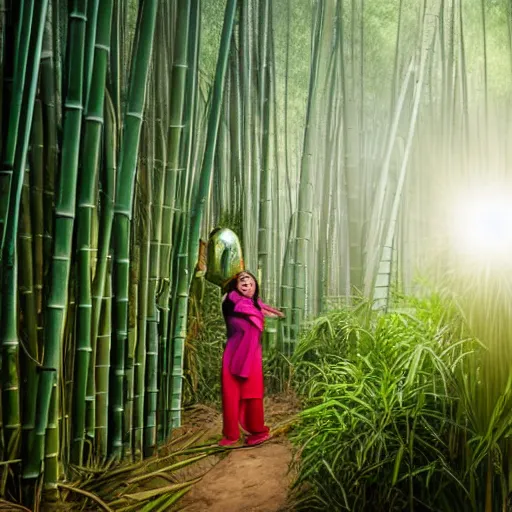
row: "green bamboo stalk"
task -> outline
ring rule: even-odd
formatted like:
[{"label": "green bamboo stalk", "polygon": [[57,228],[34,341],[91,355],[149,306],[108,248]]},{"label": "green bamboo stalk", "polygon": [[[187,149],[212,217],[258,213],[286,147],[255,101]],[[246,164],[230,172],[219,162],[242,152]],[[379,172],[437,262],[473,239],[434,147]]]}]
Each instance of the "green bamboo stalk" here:
[{"label": "green bamboo stalk", "polygon": [[[335,106],[337,89],[335,68],[333,59],[330,64],[330,71],[327,79],[329,95],[324,107],[326,120],[326,143],[324,147],[325,153],[325,163],[320,196],[322,200],[320,211],[318,230],[319,230],[318,257],[319,263],[315,266],[318,270],[316,281],[317,292],[316,297],[316,313],[324,311],[325,305],[324,298],[327,291],[327,283],[329,280],[329,267],[327,263],[329,220],[332,203],[332,184],[335,164],[333,160],[335,156],[334,144],[337,139],[337,125],[341,123],[335,123],[335,115],[339,114]],[[336,54],[333,52],[332,57]]]},{"label": "green bamboo stalk", "polygon": [[186,80],[188,68],[188,35],[190,19],[190,0],[179,0],[177,6],[176,36],[174,42],[174,49],[171,84],[172,96],[171,94],[169,125],[167,133],[167,157],[164,179],[164,192],[161,241],[160,273],[163,283],[158,299],[161,316],[160,329],[160,343],[159,347],[160,355],[160,380],[159,384],[161,413],[158,427],[161,440],[165,437],[167,429],[166,425],[170,402],[170,375],[171,348],[168,336],[170,327],[169,323],[171,318],[169,309],[171,273],[171,249],[173,237],[172,229],[176,196],[176,191],[179,175],[182,171],[180,164],[180,144],[183,131],[183,116]]},{"label": "green bamboo stalk", "polygon": [[[9,180],[7,196],[4,199],[6,214],[9,210],[9,205],[14,179],[14,166],[19,134],[19,130],[25,129],[22,124],[20,129],[27,65],[29,54],[29,44],[31,39],[31,35],[34,12],[34,0],[22,0],[20,7],[20,22],[15,36],[14,57],[13,85],[11,94],[7,138],[3,155],[3,165],[0,171],[0,177],[6,176]],[[5,224],[2,234],[0,249],[3,251],[7,232],[6,225],[9,220],[5,220]],[[19,178],[22,182],[24,178]]]},{"label": "green bamboo stalk", "polygon": [[[34,187],[42,181],[44,164],[43,147],[43,123],[41,102],[37,100],[35,104],[33,123],[32,127],[31,160],[32,172],[26,172],[20,215],[19,238],[20,250],[19,265],[23,270],[19,275],[19,281],[23,319],[23,326],[27,336],[26,345],[26,351],[21,354],[20,374],[27,391],[22,402],[22,457],[23,461],[28,461],[28,441],[27,434],[35,427],[36,405],[36,392],[38,384],[38,363],[40,356],[37,302],[34,286],[35,253],[37,255],[37,247],[33,236],[32,225],[36,224],[36,216],[42,213],[35,208],[31,211],[31,202],[30,181]],[[30,492],[26,499],[31,501]]]},{"label": "green bamboo stalk", "polygon": [[123,70],[121,62],[123,61],[122,26],[122,12],[123,0],[114,0],[114,8],[112,20],[110,61],[109,72],[109,90],[116,115],[116,125],[119,132],[118,136],[120,137],[120,133],[122,129],[122,117],[123,111],[121,99],[122,95],[122,74]]},{"label": "green bamboo stalk", "polygon": [[322,88],[325,81],[322,62],[323,53],[330,50],[332,30],[334,15],[333,5],[329,3],[323,8],[319,7],[317,22],[313,37],[314,45],[310,76],[309,93],[306,121],[306,129],[304,133],[304,147],[302,152],[297,210],[297,233],[294,250],[293,287],[294,285],[292,317],[292,339],[296,341],[298,333],[306,312],[306,288],[307,280],[306,275],[309,244],[312,232],[313,192],[313,148],[316,142],[316,124],[320,103],[317,94]]},{"label": "green bamboo stalk", "polygon": [[484,84],[484,112],[486,140],[485,141],[487,145],[486,148],[487,150],[489,142],[488,137],[489,129],[488,131],[489,116],[488,83],[488,63],[487,40],[487,34],[486,13],[485,0],[481,0],[480,4],[481,6],[482,33],[483,53],[483,62]]},{"label": "green bamboo stalk", "polygon": [[[108,454],[108,434],[109,428],[108,424],[109,392],[110,358],[112,334],[111,326],[112,308],[112,285],[111,266],[109,263],[104,282],[104,289],[102,299],[101,315],[97,339],[95,366],[95,429],[96,455],[100,461],[105,461]],[[113,126],[115,122],[112,117],[113,122]]]},{"label": "green bamboo stalk", "polygon": [[231,155],[230,161],[231,165],[230,170],[231,175],[234,182],[234,190],[235,194],[234,201],[234,208],[236,212],[240,212],[244,203],[243,197],[244,195],[243,188],[244,190],[242,170],[243,132],[242,105],[241,88],[240,67],[238,63],[238,53],[234,50],[236,47],[236,40],[234,36],[232,39],[232,50],[230,53],[230,85],[229,89],[230,95],[229,99],[230,107],[230,117],[229,121],[230,133]]},{"label": "green bamboo stalk", "polygon": [[155,143],[155,111],[154,92],[150,96],[150,113],[145,124],[145,137],[146,159],[141,176],[141,193],[146,206],[139,227],[140,251],[140,269],[138,293],[137,330],[137,342],[135,358],[135,382],[133,435],[134,456],[143,458],[143,441],[145,393],[146,359],[147,326],[148,306],[150,246],[152,202],[152,180],[154,171]]},{"label": "green bamboo stalk", "polygon": [[[22,459],[27,460],[27,433],[35,426],[36,396],[33,390],[37,389],[38,377],[38,355],[37,318],[33,285],[33,242],[30,207],[30,176],[29,167],[26,168],[21,203],[18,240],[19,246],[19,258],[18,265],[24,270],[19,275],[20,306],[23,313],[23,325],[26,335],[25,352],[20,353],[20,378],[24,389],[32,391],[27,393],[22,399]],[[33,134],[33,152],[37,136],[34,129]],[[39,115],[36,114],[34,118],[34,126]]]},{"label": "green bamboo stalk", "polygon": [[79,195],[77,213],[77,246],[78,300],[77,331],[74,380],[73,381],[72,437],[71,462],[78,465],[83,465],[83,458],[86,424],[86,401],[94,401],[94,395],[87,395],[88,378],[92,348],[91,336],[92,332],[92,293],[91,289],[92,279],[91,273],[92,231],[93,212],[96,207],[96,189],[101,148],[101,137],[104,120],[103,116],[113,4],[112,0],[103,0],[99,11],[97,28],[88,30],[88,35],[96,34],[96,42],[94,46],[94,63],[90,80],[90,91],[89,102],[86,106],[83,158],[78,191]]},{"label": "green bamboo stalk", "polygon": [[[354,37],[355,15],[354,2],[352,1],[351,21],[352,35],[350,39],[350,52],[345,52],[345,28],[343,6],[343,2],[339,2],[339,63],[342,75],[343,107],[343,135],[344,169],[348,210],[349,237],[350,281],[352,288],[356,290],[361,290],[363,272],[362,265],[361,238],[360,180],[358,160],[359,152],[359,145],[355,91],[355,74],[354,70],[355,64]],[[350,53],[350,59],[345,55]]]},{"label": "green bamboo stalk", "polygon": [[[372,217],[367,243],[367,255],[370,260],[370,247],[377,247],[380,234],[379,230],[380,218],[384,213],[384,206],[385,192],[388,182],[392,156],[399,125],[399,122],[408,89],[409,81],[412,71],[413,59],[411,59],[408,70],[406,74],[393,116],[393,120],[389,130],[388,143],[382,164],[380,178],[375,194],[375,200],[372,212]],[[371,270],[375,265],[371,262],[366,264],[365,285],[365,293],[370,293],[374,284],[374,279]],[[380,214],[376,212],[380,210]]]},{"label": "green bamboo stalk", "polygon": [[156,121],[154,174],[153,187],[153,201],[151,217],[150,264],[150,271],[148,287],[147,338],[146,345],[147,349],[146,356],[146,386],[144,448],[145,457],[151,454],[156,446],[156,415],[158,400],[158,379],[153,383],[153,378],[158,378],[158,327],[160,315],[156,300],[161,277],[160,270],[160,265],[163,201],[163,187],[164,167],[166,159],[165,137],[161,125]]},{"label": "green bamboo stalk", "polygon": [[56,126],[60,131],[62,128],[63,104],[62,95],[63,82],[62,75],[62,69],[64,61],[63,50],[67,47],[68,25],[69,10],[72,6],[58,0],[52,1],[51,6],[52,7],[51,18],[49,16],[47,25],[51,26],[50,35],[52,36],[48,46],[52,48],[53,60],[53,74],[54,88],[50,93],[55,95],[56,121]]},{"label": "green bamboo stalk", "polygon": [[[140,195],[140,180],[137,180],[134,201],[134,212],[133,219],[130,226],[130,238],[133,242],[130,248],[130,273],[129,278],[128,325],[127,342],[125,364],[125,383],[124,406],[123,429],[122,435],[123,449],[122,457],[132,460],[133,434],[133,413],[134,399],[135,369],[134,365],[137,340],[138,290],[139,286],[140,264],[140,242],[137,236],[137,228],[140,222],[141,212],[143,207]],[[139,170],[141,167],[141,163],[139,163]]]},{"label": "green bamboo stalk", "polygon": [[[4,75],[5,57],[4,57],[6,45],[5,39],[6,31],[6,11],[5,0],[0,0],[0,97],[4,99]],[[3,125],[0,128],[0,154],[2,154],[3,144]],[[0,102],[0,119],[3,119],[3,104],[4,103]]]},{"label": "green bamboo stalk", "polygon": [[183,149],[182,153],[183,157],[183,165],[185,171],[182,175],[181,189],[184,195],[182,194],[183,208],[189,210],[191,201],[195,172],[194,157],[199,151],[198,137],[195,128],[198,123],[198,98],[199,94],[198,79],[198,67],[201,29],[201,0],[192,0],[191,5],[190,20],[189,47],[187,52],[189,60],[189,73],[187,73],[187,79],[183,123],[185,127],[185,131],[182,140]]},{"label": "green bamboo stalk", "polygon": [[44,125],[41,102],[37,101],[34,115],[33,126],[33,130],[38,132],[34,136],[35,141],[32,145],[32,153],[35,153],[31,165],[32,169],[31,180],[31,194],[30,198],[31,206],[31,217],[33,236],[33,257],[34,261],[33,276],[33,297],[35,304],[34,328],[37,328],[37,333],[38,345],[42,337],[42,326],[40,320],[40,314],[42,310],[43,275],[44,261],[43,243],[44,235],[44,200],[43,193],[44,185],[45,163],[43,139]]},{"label": "green bamboo stalk", "polygon": [[111,387],[112,432],[111,433],[111,453],[116,458],[121,457],[123,424],[125,361],[128,327],[129,275],[130,253],[130,224],[132,213],[135,178],[140,135],[155,29],[158,0],[144,0],[140,6],[140,21],[136,29],[137,33],[131,70],[131,85],[128,98],[120,155],[116,192],[114,224],[114,283],[115,305],[115,334],[113,346],[113,377]]},{"label": "green bamboo stalk", "polygon": [[[197,189],[191,213],[190,235],[189,242],[189,264],[196,266],[198,254],[201,222],[212,173],[215,152],[217,141],[217,136],[220,120],[225,78],[230,48],[230,44],[237,4],[237,0],[228,0],[226,6],[220,46],[212,95],[212,105],[209,117],[205,152]],[[174,358],[175,362],[173,380],[173,394],[175,399],[181,394],[183,365],[183,347],[178,344],[174,348]],[[173,425],[181,424],[181,410],[172,412]],[[175,363],[180,360],[180,365]]]},{"label": "green bamboo stalk", "polygon": [[[96,433],[98,428],[104,431],[104,437],[100,438],[106,442],[102,447],[102,457],[106,457],[107,421],[107,412],[108,398],[101,394],[103,407],[101,415],[96,410],[98,406],[96,402],[97,397],[96,382],[99,378],[104,386],[104,392],[108,394],[108,372],[110,344],[110,337],[108,343],[107,361],[103,359],[99,366],[100,370],[95,370],[98,366],[97,344],[102,312],[106,306],[104,300],[107,278],[108,280],[109,255],[114,213],[114,202],[116,178],[117,132],[116,117],[112,100],[107,90],[104,107],[105,113],[104,142],[104,162],[101,178],[102,188],[101,204],[98,251],[96,270],[93,283],[92,296],[91,354],[88,368],[87,387],[86,395],[88,399],[86,403],[86,436],[90,442],[99,437]],[[97,371],[105,372],[104,367],[107,363],[106,381],[96,375]],[[110,329],[110,322],[107,328]]]},{"label": "green bamboo stalk", "polygon": [[[160,310],[157,306],[157,298],[161,292],[162,281],[163,277],[161,273],[163,266],[161,262],[163,225],[162,223],[163,215],[165,172],[167,165],[167,149],[165,135],[168,124],[168,84],[169,37],[167,33],[168,27],[165,5],[160,3],[160,14],[157,27],[157,38],[167,42],[158,45],[153,58],[155,73],[155,129],[154,140],[155,146],[154,169],[154,177],[152,185],[153,202],[151,210],[150,271],[148,290],[147,334],[146,385],[144,445],[144,455],[148,456],[153,453],[157,443],[157,415],[158,403],[160,359],[163,355],[158,345],[162,338],[158,339],[160,318]],[[155,384],[152,380],[154,376],[158,377]],[[157,365],[154,369],[153,364]]]},{"label": "green bamboo stalk", "polygon": [[[146,387],[144,441],[144,455],[150,455],[156,447],[156,418],[158,399],[158,380],[153,383],[153,378],[157,378],[159,357],[158,350],[158,326],[160,317],[156,302],[162,277],[160,260],[161,256],[162,225],[164,194],[164,169],[166,168],[167,156],[165,140],[164,124],[168,118],[167,91],[165,86],[167,66],[165,48],[160,44],[154,56],[155,82],[155,123],[154,142],[155,146],[154,169],[154,177],[152,183],[151,228],[150,251],[150,271],[148,287],[147,336],[146,345],[147,349],[146,360]],[[164,17],[161,15],[158,26],[158,38],[163,37],[164,31]]]},{"label": "green bamboo stalk", "polygon": [[[272,118],[270,138],[273,143],[272,149],[274,170],[271,183],[272,189],[271,193],[272,201],[272,242],[276,250],[272,259],[271,282],[271,290],[268,291],[271,303],[278,304],[281,281],[280,267],[284,253],[284,247],[286,243],[285,237],[281,236],[282,232],[283,205],[286,206],[286,201],[282,200],[281,188],[282,170],[280,155],[278,150],[281,146],[279,138],[281,132],[281,128],[278,122],[278,97],[276,91],[276,63],[274,38],[272,37],[270,41],[271,62],[269,78],[270,88],[270,95],[269,99],[271,106]],[[276,333],[277,338],[275,341],[277,347],[280,329]]]},{"label": "green bamboo stalk", "polygon": [[[99,13],[100,4],[100,0],[88,0],[87,22],[86,43],[84,62],[84,73],[85,79],[83,96],[85,100],[84,104],[89,106],[89,95],[93,78],[94,69],[93,67],[97,49],[97,38],[98,20],[101,21],[101,13]],[[106,46],[108,49],[110,46],[110,40],[108,40]]]},{"label": "green bamboo stalk", "polygon": [[253,18],[253,0],[248,0],[241,3],[241,17],[239,30],[240,46],[240,67],[241,71],[243,136],[242,143],[243,167],[243,201],[244,207],[242,236],[244,249],[244,257],[248,268],[257,268],[257,229],[255,229],[255,221],[258,217],[259,203],[253,198],[259,198],[259,169],[254,167],[255,160],[254,129],[255,117],[254,113],[253,68],[253,36],[252,32]]},{"label": "green bamboo stalk", "polygon": [[[36,258],[35,279],[35,285],[38,298],[38,310],[41,316],[40,325],[42,322],[44,276],[48,274],[51,258],[51,251],[54,227],[53,218],[55,186],[58,164],[58,132],[61,106],[58,85],[56,81],[56,76],[60,67],[59,57],[55,46],[59,40],[57,33],[59,28],[51,18],[57,18],[58,9],[57,2],[52,2],[52,17],[48,15],[43,40],[43,48],[41,60],[41,98],[44,106],[45,132],[45,159],[43,187],[43,213],[41,217],[43,224],[42,256]],[[42,324],[40,334],[42,338]]]},{"label": "green bamboo stalk", "polygon": [[178,216],[179,225],[177,230],[178,236],[177,245],[179,250],[175,257],[176,267],[176,277],[177,285],[175,291],[173,306],[174,320],[173,318],[172,345],[174,350],[172,367],[173,385],[169,409],[167,431],[167,435],[170,435],[172,429],[180,427],[182,402],[181,390],[183,377],[183,359],[185,342],[187,335],[187,323],[189,294],[188,255],[187,249],[188,245],[189,223],[189,218],[185,212],[179,211]]},{"label": "green bamboo stalk", "polygon": [[[178,359],[179,351],[184,345],[186,337],[190,283],[193,272],[190,266],[188,250],[190,229],[190,217],[188,213],[189,199],[193,181],[192,170],[192,143],[195,117],[194,110],[196,103],[200,28],[201,16],[201,5],[200,0],[192,0],[190,15],[190,29],[188,55],[189,63],[189,72],[187,78],[186,95],[184,115],[185,135],[181,141],[184,149],[181,153],[181,160],[184,164],[186,171],[181,178],[181,193],[178,200],[176,249],[173,254],[175,269],[176,283],[173,295],[172,311],[174,316],[172,324],[172,346],[174,350],[173,359],[172,376],[176,375],[179,370],[176,366],[182,362]],[[167,426],[167,436],[179,424],[174,420],[181,409],[181,395],[176,395],[170,394],[171,401],[168,409]]]},{"label": "green bamboo stalk", "polygon": [[261,122],[260,143],[262,155],[260,174],[259,214],[258,223],[259,227],[258,234],[258,271],[261,275],[262,288],[269,295],[270,289],[272,235],[271,170],[271,140],[270,135],[271,113],[270,89],[268,40],[271,33],[269,18],[270,5],[268,0],[263,0],[260,4],[260,77],[259,89],[260,99],[259,113]]},{"label": "green bamboo stalk", "polygon": [[[399,209],[402,202],[402,194],[405,181],[411,147],[413,142],[425,75],[425,70],[429,56],[429,50],[427,49],[432,48],[434,35],[429,39],[428,34],[424,37],[428,40],[421,45],[421,59],[419,63],[419,68],[418,77],[415,84],[414,93],[413,108],[411,114],[407,139],[398,180],[396,187],[390,216],[390,220],[381,253],[378,271],[373,291],[374,309],[381,309],[386,310],[388,306],[393,258],[393,247],[396,235],[396,227],[398,219]],[[408,82],[412,68],[412,61],[405,81]],[[425,31],[425,24],[422,29]]]},{"label": "green bamboo stalk", "polygon": [[218,138],[219,140],[215,158],[212,188],[212,204],[214,211],[214,216],[213,225],[218,225],[231,218],[231,214],[232,204],[230,200],[230,196],[231,180],[228,173],[229,165],[229,142],[227,120],[229,117],[229,75],[226,81],[226,91],[224,96],[223,113],[223,118],[220,123]]},{"label": "green bamboo stalk", "polygon": [[[10,459],[16,454],[20,427],[18,357],[19,342],[18,333],[18,292],[17,237],[20,207],[26,164],[37,87],[44,25],[48,3],[44,0],[30,7],[34,15],[30,17],[29,27],[24,27],[30,34],[31,51],[26,66],[27,86],[23,91],[22,107],[17,125],[20,131],[15,150],[13,165],[9,161],[11,149],[5,149],[5,168],[12,168],[12,192],[4,235],[4,246],[2,252],[2,313],[0,329],[0,337],[2,344],[2,420],[4,432],[4,444],[7,450],[6,456]],[[13,88],[22,87],[21,83],[25,79],[15,74]]]},{"label": "green bamboo stalk", "polygon": [[[54,418],[56,414],[50,403],[53,389],[58,381],[65,322],[68,304],[68,291],[75,210],[76,186],[78,171],[79,148],[83,105],[82,104],[83,52],[86,24],[86,0],[75,0],[74,7],[70,15],[70,52],[72,56],[73,66],[69,71],[68,88],[64,126],[63,150],[61,166],[62,171],[59,177],[59,192],[55,209],[55,229],[54,250],[51,267],[51,277],[49,297],[46,305],[43,368],[40,379],[37,396],[36,428],[34,429],[30,457],[27,471],[29,475],[35,476],[43,469],[40,465],[43,460],[46,430],[49,425],[49,418]],[[57,458],[59,450],[58,446],[46,446],[47,450],[51,450],[52,457]],[[46,480],[50,486],[57,483],[47,478]]]}]

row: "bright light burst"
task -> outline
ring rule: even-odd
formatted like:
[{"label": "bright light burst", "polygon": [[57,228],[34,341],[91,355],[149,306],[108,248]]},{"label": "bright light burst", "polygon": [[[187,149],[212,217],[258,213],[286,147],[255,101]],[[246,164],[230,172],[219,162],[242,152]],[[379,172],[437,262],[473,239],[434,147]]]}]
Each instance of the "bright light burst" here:
[{"label": "bright light burst", "polygon": [[512,259],[512,195],[504,190],[487,190],[483,189],[470,194],[466,194],[454,204],[453,219],[453,239],[456,251],[467,256],[488,261],[502,260],[504,258]]}]

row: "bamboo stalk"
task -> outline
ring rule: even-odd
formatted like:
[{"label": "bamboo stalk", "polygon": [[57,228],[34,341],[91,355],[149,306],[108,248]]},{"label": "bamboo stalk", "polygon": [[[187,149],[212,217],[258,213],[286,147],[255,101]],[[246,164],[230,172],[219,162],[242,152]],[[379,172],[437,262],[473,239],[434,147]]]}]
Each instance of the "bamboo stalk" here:
[{"label": "bamboo stalk", "polygon": [[[6,206],[6,212],[10,212],[9,208],[12,190],[22,189],[20,184],[17,188],[16,184],[23,181],[23,177],[16,178],[14,168],[19,135],[25,131],[30,130],[30,126],[24,128],[22,116],[23,100],[29,55],[29,45],[32,36],[33,24],[37,23],[37,18],[33,22],[35,6],[34,0],[22,0],[20,7],[20,22],[15,36],[13,86],[11,95],[7,139],[3,153],[3,165],[0,171],[0,177],[5,176],[9,178],[9,183],[7,195],[4,199]],[[2,234],[0,247],[2,251],[6,242],[8,217]],[[24,169],[19,172],[24,174]]]},{"label": "bamboo stalk", "polygon": [[113,377],[111,387],[111,406],[112,414],[111,451],[114,458],[119,458],[122,452],[125,364],[128,324],[130,243],[130,222],[132,217],[133,197],[141,126],[155,29],[158,0],[145,0],[140,7],[140,22],[137,27],[136,45],[133,54],[131,73],[131,84],[125,117],[123,136],[121,142],[119,165],[117,180],[113,234],[115,242],[114,249],[115,335],[113,345]]},{"label": "bamboo stalk", "polygon": [[[52,399],[52,393],[59,379],[62,347],[64,336],[64,329],[68,306],[68,286],[70,277],[71,257],[75,211],[79,150],[83,105],[83,66],[87,0],[75,0],[70,16],[70,42],[69,57],[73,62],[73,67],[69,70],[68,89],[65,108],[63,147],[58,197],[55,207],[55,227],[54,250],[52,258],[50,290],[45,312],[43,371],[40,378],[37,396],[36,426],[34,430],[29,465],[29,474],[36,476],[42,469],[43,455],[45,444],[46,429],[55,427],[53,423],[56,417],[57,395]],[[57,459],[60,446],[46,443],[47,457]],[[56,485],[57,474],[45,473],[45,480],[48,486],[52,487]],[[50,463],[52,469],[56,470],[57,464]],[[59,442],[53,435],[52,440]]]},{"label": "bamboo stalk", "polygon": [[98,459],[102,462],[106,460],[108,453],[108,439],[109,427],[108,420],[109,398],[109,387],[110,361],[112,334],[111,327],[112,303],[112,285],[111,266],[109,263],[104,283],[104,290],[102,298],[101,316],[96,341],[95,376],[95,432],[96,452]]},{"label": "bamboo stalk", "polygon": [[38,311],[40,315],[40,338],[42,338],[42,324],[44,307],[43,300],[43,287],[46,283],[44,277],[48,275],[51,262],[51,252],[54,228],[53,217],[55,189],[55,182],[57,175],[59,155],[58,138],[58,132],[61,114],[60,82],[57,81],[60,73],[60,55],[58,51],[60,38],[58,36],[59,27],[55,24],[58,19],[58,2],[53,2],[51,16],[47,17],[43,41],[43,50],[41,58],[41,98],[44,106],[45,134],[45,162],[43,178],[43,213],[41,217],[43,222],[42,261],[36,258],[35,279],[36,291],[38,295]]},{"label": "bamboo stalk", "polygon": [[160,263],[161,267],[160,271],[164,285],[158,298],[161,313],[160,372],[161,415],[159,425],[161,439],[166,437],[171,406],[170,393],[174,393],[175,379],[171,368],[172,352],[172,347],[169,342],[170,322],[171,318],[169,308],[171,284],[171,248],[173,237],[173,222],[176,199],[176,191],[179,175],[183,170],[180,166],[180,157],[181,139],[183,132],[183,118],[186,78],[188,70],[188,38],[190,19],[190,0],[179,0],[177,6],[177,18],[172,71],[171,88],[173,92],[171,97],[170,108],[169,126],[167,134],[167,157],[164,182],[164,198],[162,222],[162,251]]},{"label": "bamboo stalk", "polygon": [[[22,400],[22,457],[25,462],[28,458],[28,439],[27,434],[35,427],[36,405],[36,393],[39,377],[38,369],[40,357],[37,302],[34,281],[35,260],[37,253],[37,246],[34,239],[32,225],[38,223],[36,220],[37,216],[42,214],[42,204],[38,203],[41,209],[31,211],[30,181],[35,189],[37,183],[42,182],[44,162],[43,153],[43,128],[42,109],[40,101],[36,101],[35,106],[32,130],[31,172],[26,172],[20,215],[19,238],[20,249],[19,264],[23,270],[19,275],[19,281],[23,319],[23,326],[27,336],[26,351],[22,352],[20,359],[20,375],[27,389],[32,391],[25,394]],[[24,489],[28,493],[25,497],[27,502],[32,500],[30,490]]]},{"label": "bamboo stalk", "polygon": [[[2,315],[0,329],[0,338],[2,342],[2,416],[4,443],[7,451],[6,459],[17,458],[10,455],[16,453],[20,430],[18,352],[19,347],[18,326],[18,295],[17,291],[18,277],[17,250],[17,236],[19,215],[30,133],[34,109],[45,19],[49,1],[44,0],[36,5],[32,5],[34,16],[24,20],[30,25],[19,30],[29,30],[33,50],[30,54],[26,68],[28,87],[23,90],[23,101],[18,124],[20,131],[16,146],[12,169],[12,189],[3,241],[2,260]],[[22,87],[22,78],[15,75],[13,88]],[[3,154],[10,159],[10,149]],[[24,61],[23,52],[19,58]],[[10,163],[6,161],[8,168]]]},{"label": "bamboo stalk", "polygon": [[[99,354],[98,349],[100,323],[105,305],[105,299],[108,276],[110,245],[113,221],[116,172],[117,137],[116,118],[112,101],[107,91],[104,107],[105,112],[104,141],[104,163],[101,174],[102,192],[100,199],[101,208],[99,224],[98,247],[96,270],[92,286],[91,354],[88,367],[87,386],[86,394],[89,398],[86,402],[86,436],[90,444],[97,438],[96,429],[104,429],[104,437],[100,437],[105,444],[98,445],[102,459],[106,455],[107,415],[108,397],[96,391],[96,381],[100,380],[108,396],[108,385],[110,338],[108,342],[107,360],[98,363]],[[99,404],[97,400],[98,393],[102,400],[103,412],[97,411]],[[103,376],[98,376],[97,372],[104,372],[105,363],[107,367],[105,381]]]},{"label": "bamboo stalk", "polygon": [[142,458],[144,446],[143,442],[145,402],[146,357],[148,302],[150,247],[150,236],[152,228],[152,220],[151,216],[153,207],[152,203],[153,183],[152,183],[155,165],[155,115],[154,94],[150,94],[150,113],[145,128],[145,136],[146,160],[144,170],[141,176],[141,194],[145,206],[139,226],[140,248],[140,269],[138,293],[137,330],[137,341],[135,357],[135,381],[133,439],[135,456]]},{"label": "bamboo stalk", "polygon": [[[98,28],[88,29],[88,36],[96,35],[96,42],[94,46],[94,55],[92,72],[89,101],[86,108],[84,135],[84,148],[82,154],[82,170],[80,174],[77,216],[77,242],[78,304],[75,370],[73,385],[73,409],[71,462],[82,466],[86,426],[86,401],[94,401],[94,394],[87,395],[89,369],[92,350],[93,318],[93,303],[91,267],[92,237],[92,224],[93,212],[96,207],[95,188],[97,184],[101,147],[101,136],[104,120],[103,116],[112,14],[112,0],[103,0],[98,15]],[[85,64],[86,71],[89,63]]]},{"label": "bamboo stalk", "polygon": [[[189,264],[195,266],[197,261],[199,244],[201,223],[203,216],[206,198],[212,174],[214,158],[217,141],[217,136],[220,120],[225,78],[228,61],[230,44],[237,4],[237,0],[228,0],[225,11],[215,78],[212,94],[212,105],[208,121],[208,125],[205,152],[198,184],[191,213],[190,233],[188,250],[189,256]],[[177,391],[181,394],[182,384],[181,380],[183,359],[182,354],[182,346],[177,346],[174,351],[175,357],[182,361],[180,368],[176,367]],[[181,424],[181,408],[180,411],[173,411],[173,423],[177,425]],[[179,393],[175,393],[176,398]]]}]

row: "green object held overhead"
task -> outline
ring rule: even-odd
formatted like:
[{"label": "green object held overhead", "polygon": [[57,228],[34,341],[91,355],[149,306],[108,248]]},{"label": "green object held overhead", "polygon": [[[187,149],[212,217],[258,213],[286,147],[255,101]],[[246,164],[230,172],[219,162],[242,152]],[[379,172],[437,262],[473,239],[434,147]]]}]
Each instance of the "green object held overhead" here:
[{"label": "green object held overhead", "polygon": [[207,253],[207,269],[205,278],[212,283],[222,287],[231,278],[245,269],[240,241],[237,235],[231,230],[227,228],[218,228],[211,232],[208,242]]}]

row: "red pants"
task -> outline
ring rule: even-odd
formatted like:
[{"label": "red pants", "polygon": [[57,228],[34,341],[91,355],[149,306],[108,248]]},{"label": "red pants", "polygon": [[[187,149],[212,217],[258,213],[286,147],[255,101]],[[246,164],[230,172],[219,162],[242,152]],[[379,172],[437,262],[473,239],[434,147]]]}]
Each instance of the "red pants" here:
[{"label": "red pants", "polygon": [[242,399],[240,396],[240,386],[227,384],[223,382],[222,398],[223,408],[223,436],[227,439],[234,441],[238,440],[240,435],[239,423],[245,431],[252,436],[268,433],[269,429],[265,426],[264,421],[263,400],[260,398],[254,398]]}]

